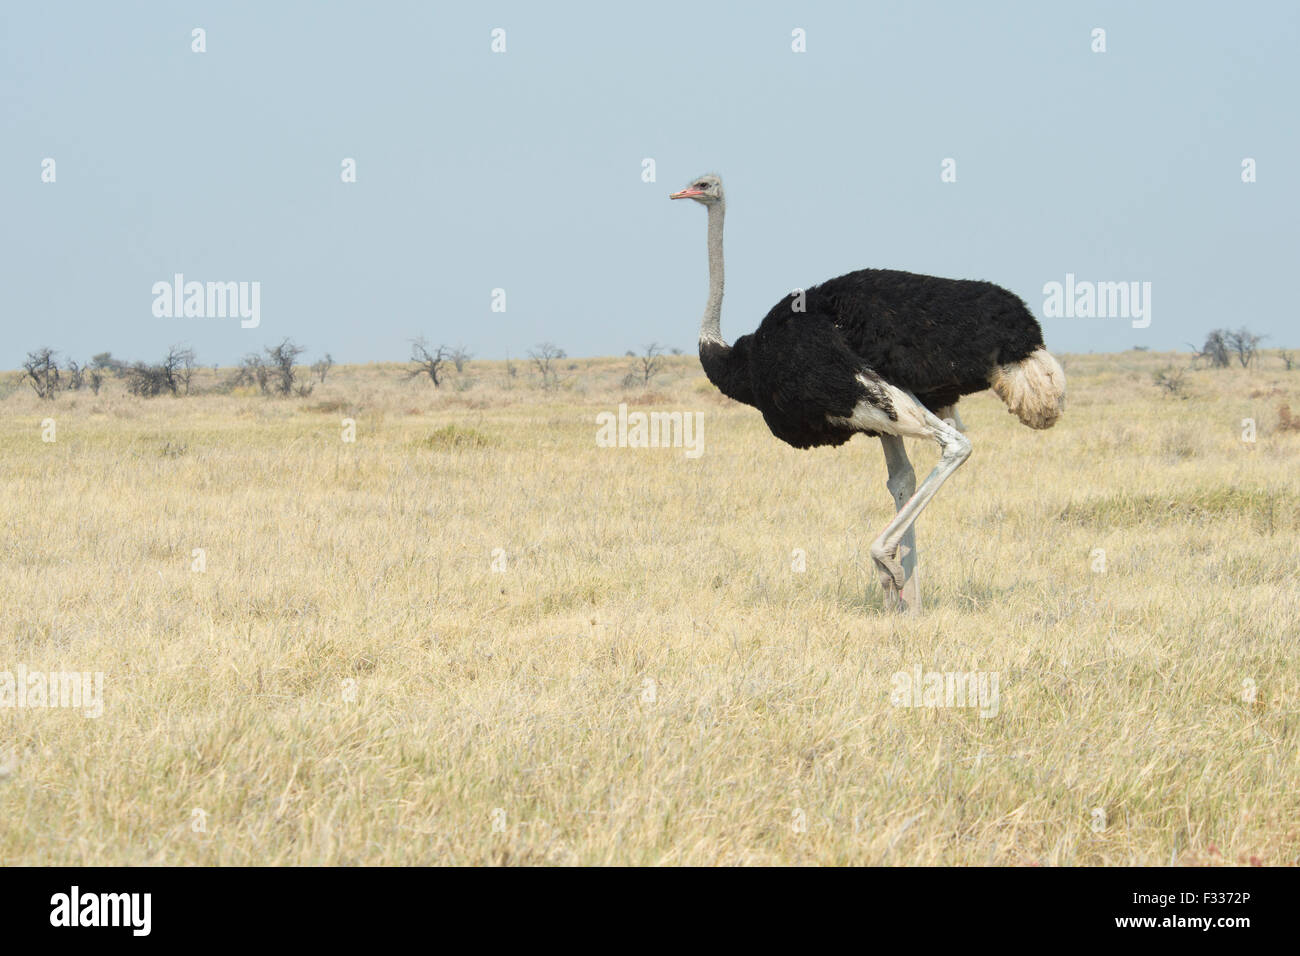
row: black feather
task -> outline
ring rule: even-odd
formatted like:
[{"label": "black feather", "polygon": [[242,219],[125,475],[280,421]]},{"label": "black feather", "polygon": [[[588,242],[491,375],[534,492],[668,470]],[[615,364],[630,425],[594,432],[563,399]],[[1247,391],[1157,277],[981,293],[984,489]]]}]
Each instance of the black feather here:
[{"label": "black feather", "polygon": [[848,418],[859,403],[866,400],[898,419],[885,392],[872,386],[881,380],[912,393],[931,411],[956,403],[961,396],[987,389],[995,367],[1021,361],[1043,345],[1042,329],[1022,299],[1010,291],[988,282],[946,279],[892,270],[858,270],[805,290],[801,311],[794,311],[799,297],[792,293],[773,306],[754,334],[740,337],[732,347],[701,341],[700,358],[709,380],[732,399],[758,407],[775,436],[798,448],[843,444],[857,431],[828,421],[828,416]]}]

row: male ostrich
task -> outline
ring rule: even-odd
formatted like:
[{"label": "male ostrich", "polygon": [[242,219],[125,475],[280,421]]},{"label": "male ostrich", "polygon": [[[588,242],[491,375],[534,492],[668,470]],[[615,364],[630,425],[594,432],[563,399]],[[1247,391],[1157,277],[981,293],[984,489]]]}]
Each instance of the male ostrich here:
[{"label": "male ostrich", "polygon": [[[897,513],[870,546],[889,607],[901,610],[919,608],[913,523],[943,483],[968,457],[972,446],[959,428],[954,406],[961,396],[991,387],[1024,424],[1040,430],[1054,425],[1063,410],[1065,381],[1061,367],[1045,349],[1040,326],[1018,295],[988,282],[946,279],[891,270],[861,269],[785,297],[770,310],[755,333],[741,336],[729,347],[720,334],[720,319],[724,285],[723,230],[725,203],[721,178],[706,174],[669,198],[691,198],[708,208],[709,293],[700,329],[699,355],[708,379],[726,396],[759,409],[773,435],[797,448],[843,444],[857,432],[881,438]],[[941,460],[918,488],[902,437],[930,439],[940,445]]]}]

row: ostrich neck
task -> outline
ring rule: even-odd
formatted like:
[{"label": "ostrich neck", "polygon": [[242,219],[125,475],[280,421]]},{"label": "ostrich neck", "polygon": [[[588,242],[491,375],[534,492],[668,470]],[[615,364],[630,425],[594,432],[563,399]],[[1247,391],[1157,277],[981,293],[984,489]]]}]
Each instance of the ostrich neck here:
[{"label": "ostrich neck", "polygon": [[723,249],[723,222],[725,213],[724,204],[720,201],[708,207],[709,296],[701,323],[699,342],[699,352],[701,363],[707,377],[722,393],[735,400],[750,405],[756,405],[745,356],[725,343],[720,332],[720,319],[724,282]]},{"label": "ostrich neck", "polygon": [[707,246],[709,271],[709,295],[701,323],[700,336],[701,345],[705,342],[725,344],[720,331],[720,320],[724,286],[723,227],[725,213],[725,204],[723,200],[708,206]]}]

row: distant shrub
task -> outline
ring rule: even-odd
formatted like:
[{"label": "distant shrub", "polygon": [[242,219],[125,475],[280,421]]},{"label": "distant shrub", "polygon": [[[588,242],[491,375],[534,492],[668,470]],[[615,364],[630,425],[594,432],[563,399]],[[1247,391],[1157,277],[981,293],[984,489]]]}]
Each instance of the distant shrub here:
[{"label": "distant shrub", "polygon": [[138,362],[127,371],[126,386],[130,393],[142,397],[154,397],[164,393],[176,394],[176,384],[169,371],[160,365],[149,365],[143,362]]},{"label": "distant shrub", "polygon": [[1153,383],[1171,397],[1184,398],[1188,397],[1183,369],[1176,369],[1172,366],[1167,366],[1153,374]]},{"label": "distant shrub", "polygon": [[103,352],[92,356],[91,367],[101,372],[106,372],[120,377],[126,374],[131,367],[130,363],[114,358],[110,352]]},{"label": "distant shrub", "polygon": [[195,352],[191,349],[173,345],[161,362],[153,365],[138,361],[126,372],[126,383],[129,393],[143,397],[153,397],[166,393],[178,395],[182,386],[189,395],[191,381],[196,364]]},{"label": "distant shrub", "polygon": [[1211,331],[1207,336],[1205,342],[1197,353],[1197,358],[1206,360],[1211,368],[1226,368],[1230,364],[1229,349],[1227,342],[1228,331],[1220,329]]},{"label": "distant shrub", "polygon": [[222,387],[222,391],[229,391],[240,387],[257,385],[262,394],[268,394],[270,370],[266,366],[260,354],[255,352],[250,352],[245,355],[234,369]]},{"label": "distant shrub", "polygon": [[[285,338],[279,345],[265,349],[268,361],[269,372],[274,389],[279,395],[288,396],[295,392],[296,370],[295,366],[298,356],[306,351],[305,347],[296,344],[291,339]],[[310,388],[306,394],[310,393]]]}]

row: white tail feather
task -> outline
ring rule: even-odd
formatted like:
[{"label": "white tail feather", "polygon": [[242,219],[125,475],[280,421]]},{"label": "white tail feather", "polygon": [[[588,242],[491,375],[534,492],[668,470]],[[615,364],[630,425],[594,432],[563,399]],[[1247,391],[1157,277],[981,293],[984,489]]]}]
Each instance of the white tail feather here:
[{"label": "white tail feather", "polygon": [[1051,427],[1063,413],[1066,386],[1064,373],[1059,364],[1045,349],[1040,347],[1020,362],[998,367],[994,372],[990,383],[991,387],[1020,421],[1031,428],[1044,429]]}]

